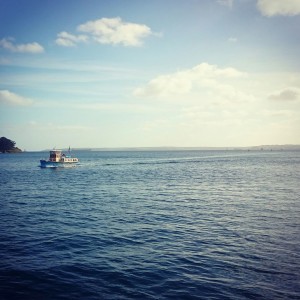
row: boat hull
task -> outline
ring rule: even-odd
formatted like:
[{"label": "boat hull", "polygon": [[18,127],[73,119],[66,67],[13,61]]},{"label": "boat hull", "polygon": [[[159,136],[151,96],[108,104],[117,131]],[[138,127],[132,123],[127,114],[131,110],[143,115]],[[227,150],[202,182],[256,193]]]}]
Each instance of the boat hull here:
[{"label": "boat hull", "polygon": [[78,161],[70,162],[56,162],[44,160],[40,160],[40,167],[43,168],[58,168],[71,167],[76,165],[77,163],[78,165]]}]

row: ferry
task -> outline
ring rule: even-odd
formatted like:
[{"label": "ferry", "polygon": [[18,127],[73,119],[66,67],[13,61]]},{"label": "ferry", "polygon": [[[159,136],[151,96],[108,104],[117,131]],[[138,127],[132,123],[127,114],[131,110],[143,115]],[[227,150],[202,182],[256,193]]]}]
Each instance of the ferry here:
[{"label": "ferry", "polygon": [[68,154],[63,153],[62,150],[51,150],[50,153],[49,159],[47,160],[44,159],[40,160],[40,167],[42,168],[51,167],[49,168],[65,167],[72,166],[76,165],[79,161],[78,158],[73,157],[71,156],[70,147],[68,153]]}]

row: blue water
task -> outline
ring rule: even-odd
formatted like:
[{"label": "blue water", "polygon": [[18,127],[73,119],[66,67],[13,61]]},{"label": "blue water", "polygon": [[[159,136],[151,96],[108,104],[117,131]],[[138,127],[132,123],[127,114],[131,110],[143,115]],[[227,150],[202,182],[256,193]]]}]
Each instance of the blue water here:
[{"label": "blue water", "polygon": [[97,152],[79,151],[75,153],[82,163],[74,168],[42,169],[38,167],[39,158],[47,157],[47,153],[0,154],[0,299],[300,299],[300,152],[278,151],[225,151]]}]

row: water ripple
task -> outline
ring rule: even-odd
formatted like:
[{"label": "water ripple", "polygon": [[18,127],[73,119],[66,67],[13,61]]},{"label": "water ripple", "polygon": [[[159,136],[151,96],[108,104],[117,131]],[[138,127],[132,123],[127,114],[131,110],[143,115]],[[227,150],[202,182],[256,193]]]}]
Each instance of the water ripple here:
[{"label": "water ripple", "polygon": [[34,153],[25,153],[15,156],[0,155],[1,188],[0,193],[0,287],[3,299],[300,299],[300,238],[299,234],[300,192],[299,152],[269,152],[199,151],[177,152],[79,152],[81,165],[76,168],[44,170],[36,167],[40,154]]}]

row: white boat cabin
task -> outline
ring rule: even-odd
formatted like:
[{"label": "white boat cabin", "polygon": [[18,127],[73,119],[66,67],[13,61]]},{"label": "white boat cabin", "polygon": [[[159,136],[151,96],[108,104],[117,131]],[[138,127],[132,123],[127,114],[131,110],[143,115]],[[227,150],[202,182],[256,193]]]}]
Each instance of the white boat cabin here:
[{"label": "white boat cabin", "polygon": [[52,162],[65,162],[67,163],[78,162],[78,159],[76,158],[71,157],[71,155],[62,154],[62,151],[60,150],[51,150],[50,153],[49,161]]}]

